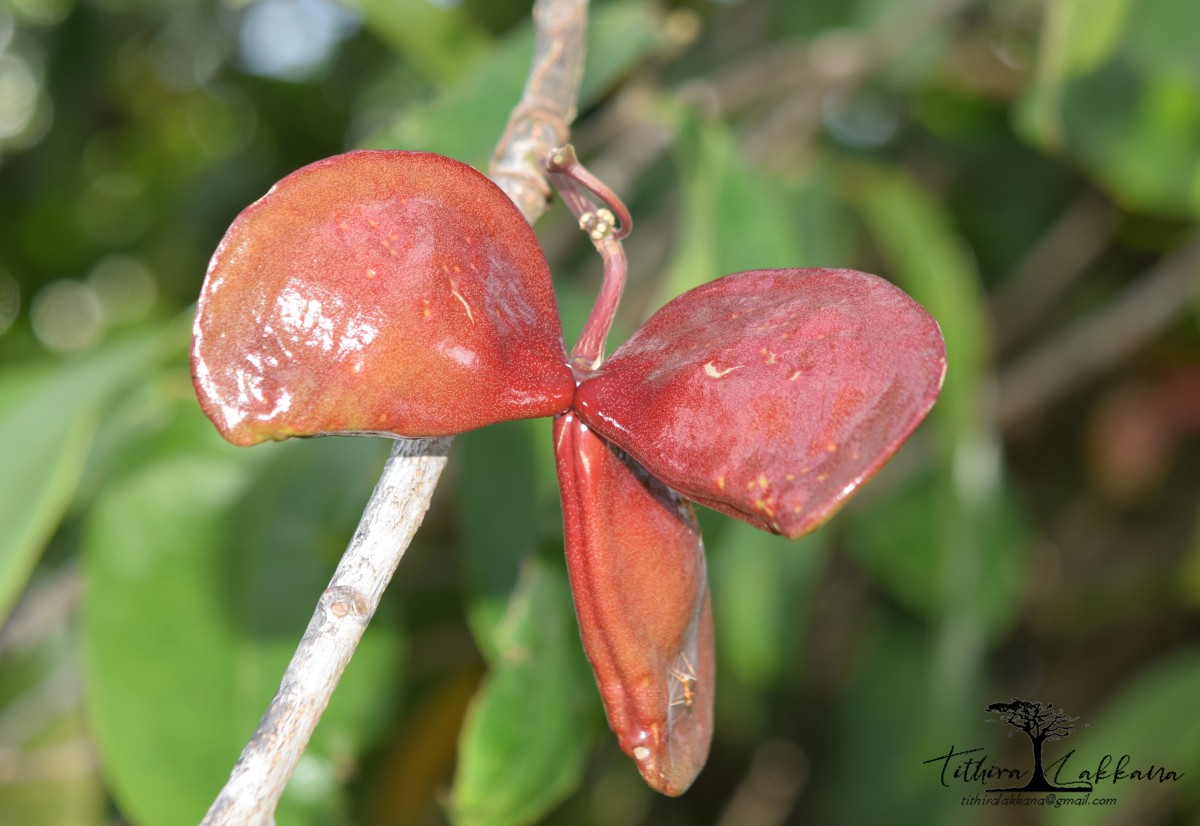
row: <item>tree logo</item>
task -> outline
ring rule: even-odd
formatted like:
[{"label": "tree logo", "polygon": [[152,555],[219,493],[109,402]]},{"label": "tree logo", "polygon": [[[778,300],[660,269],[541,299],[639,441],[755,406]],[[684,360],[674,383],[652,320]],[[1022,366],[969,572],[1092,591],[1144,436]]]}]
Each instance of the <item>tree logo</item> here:
[{"label": "tree logo", "polygon": [[1009,703],[992,703],[986,708],[988,712],[998,715],[998,719],[992,719],[987,722],[1008,724],[1015,731],[1023,732],[1030,740],[1034,759],[1033,770],[1025,786],[1004,788],[988,788],[986,792],[1091,792],[1093,787],[1089,781],[1081,780],[1066,786],[1058,785],[1046,778],[1043,757],[1043,744],[1068,737],[1075,729],[1087,726],[1063,710],[1054,708],[1051,704],[1013,698]]}]

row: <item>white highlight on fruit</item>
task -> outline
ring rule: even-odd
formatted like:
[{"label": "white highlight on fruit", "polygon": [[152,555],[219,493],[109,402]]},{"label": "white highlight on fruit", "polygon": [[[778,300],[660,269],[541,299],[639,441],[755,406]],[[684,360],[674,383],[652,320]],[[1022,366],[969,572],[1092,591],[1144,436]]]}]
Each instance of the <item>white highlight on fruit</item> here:
[{"label": "white highlight on fruit", "polygon": [[280,342],[286,352],[288,344],[297,344],[333,353],[337,361],[361,353],[380,333],[373,319],[354,313],[347,313],[342,298],[323,290],[317,290],[311,285],[303,288],[289,283],[281,292],[276,301],[274,316],[279,320],[281,328]]},{"label": "white highlight on fruit", "polygon": [[715,379],[718,379],[742,367],[742,365],[738,365],[720,370],[711,361],[704,364],[704,370],[707,375]]}]

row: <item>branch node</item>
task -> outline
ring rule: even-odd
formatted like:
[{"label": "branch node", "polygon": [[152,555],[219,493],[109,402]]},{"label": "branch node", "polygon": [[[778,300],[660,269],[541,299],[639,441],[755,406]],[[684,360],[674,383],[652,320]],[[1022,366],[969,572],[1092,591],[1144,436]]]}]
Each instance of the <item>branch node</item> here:
[{"label": "branch node", "polygon": [[367,596],[357,589],[346,586],[334,586],[326,589],[321,596],[321,601],[330,615],[338,619],[351,616],[368,621],[372,613],[371,602]]}]

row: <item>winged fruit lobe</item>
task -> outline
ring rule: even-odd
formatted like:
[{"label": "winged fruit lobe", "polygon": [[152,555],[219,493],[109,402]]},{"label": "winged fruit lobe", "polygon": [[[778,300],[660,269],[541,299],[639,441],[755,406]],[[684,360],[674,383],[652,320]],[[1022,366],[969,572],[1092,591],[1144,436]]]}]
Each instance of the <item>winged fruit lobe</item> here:
[{"label": "winged fruit lobe", "polygon": [[771,531],[794,538],[815,528],[888,459],[925,416],[937,397],[945,372],[945,346],[936,321],[900,289],[876,276],[848,270],[795,269],[740,272],[700,286],[665,305],[577,389],[575,409],[584,422],[623,449],[669,486],[693,500]]},{"label": "winged fruit lobe", "polygon": [[436,154],[398,151],[357,151],[319,161],[290,174],[235,219],[212,259],[199,302],[191,354],[194,382],[201,405],[226,438],[241,446],[290,436],[345,432],[378,432],[410,437],[448,435],[504,420],[557,414],[569,406],[575,386],[565,356],[548,266],[528,223],[501,190],[472,167]]},{"label": "winged fruit lobe", "polygon": [[702,543],[690,505],[588,429],[570,412],[554,420],[555,451],[563,505],[568,569],[584,648],[595,674],[610,724],[623,751],[633,758],[649,786],[667,795],[679,795],[688,788],[705,763],[711,741],[714,675],[713,632]]}]

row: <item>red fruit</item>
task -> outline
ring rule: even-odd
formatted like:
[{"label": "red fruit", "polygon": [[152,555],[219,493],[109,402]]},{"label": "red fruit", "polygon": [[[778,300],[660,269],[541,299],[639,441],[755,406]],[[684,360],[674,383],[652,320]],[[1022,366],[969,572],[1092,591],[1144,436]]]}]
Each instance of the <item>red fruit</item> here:
[{"label": "red fruit", "polygon": [[627,452],[660,480],[690,499],[776,533],[794,538],[815,528],[890,457],[928,412],[938,394],[945,371],[945,347],[936,321],[901,290],[876,276],[847,270],[795,269],[742,272],[700,286],[665,305],[577,390],[574,407],[582,421]]},{"label": "red fruit", "polygon": [[193,378],[202,407],[227,439],[242,446],[289,436],[347,432],[376,432],[409,437],[455,434],[497,421],[559,414],[570,405],[575,384],[566,360],[549,270],[530,226],[502,190],[469,166],[432,153],[361,150],[316,162],[286,177],[236,218],[212,259],[199,303],[192,350]]},{"label": "red fruit", "polygon": [[690,505],[623,454],[602,441],[570,412],[554,420],[555,451],[563,506],[568,568],[584,648],[595,674],[610,724],[623,751],[634,759],[646,782],[657,791],[674,796],[684,792],[704,765],[711,741],[715,669],[712,624],[702,543]]}]

